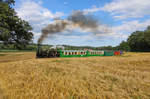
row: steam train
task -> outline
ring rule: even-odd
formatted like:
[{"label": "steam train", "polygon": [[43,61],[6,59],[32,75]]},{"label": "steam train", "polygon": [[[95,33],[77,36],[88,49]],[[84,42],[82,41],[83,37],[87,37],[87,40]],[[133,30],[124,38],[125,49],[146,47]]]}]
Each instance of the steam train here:
[{"label": "steam train", "polygon": [[58,50],[54,49],[48,50],[44,50],[40,47],[37,48],[36,57],[39,58],[47,58],[62,57],[82,57],[97,56],[109,56],[120,55],[123,53],[120,51],[109,51],[95,50],[68,50],[56,49]]}]

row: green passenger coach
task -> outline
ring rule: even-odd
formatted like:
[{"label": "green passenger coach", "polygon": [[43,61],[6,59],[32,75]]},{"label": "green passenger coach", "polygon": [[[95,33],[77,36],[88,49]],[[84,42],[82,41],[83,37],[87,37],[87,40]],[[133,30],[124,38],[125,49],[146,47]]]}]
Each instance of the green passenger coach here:
[{"label": "green passenger coach", "polygon": [[91,51],[77,50],[59,50],[60,54],[60,57],[82,57],[95,56],[104,56],[104,51]]}]

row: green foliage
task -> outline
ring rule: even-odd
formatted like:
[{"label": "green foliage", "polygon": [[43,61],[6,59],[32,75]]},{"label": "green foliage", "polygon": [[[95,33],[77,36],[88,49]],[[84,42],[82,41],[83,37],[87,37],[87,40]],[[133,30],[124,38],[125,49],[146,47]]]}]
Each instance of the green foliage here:
[{"label": "green foliage", "polygon": [[13,0],[0,0],[0,2],[2,2],[6,3],[10,5],[15,3],[15,1]]},{"label": "green foliage", "polygon": [[103,47],[98,47],[95,49],[100,50],[115,50],[115,47],[109,46],[101,46]]},{"label": "green foliage", "polygon": [[130,47],[131,51],[150,51],[150,31],[148,26],[147,30],[143,31],[137,31],[132,33],[130,37],[129,35],[128,42],[128,43]]},{"label": "green foliage", "polygon": [[148,26],[146,31],[150,31],[150,26]]},{"label": "green foliage", "polygon": [[130,51],[130,46],[129,48],[128,42],[123,41],[119,44],[120,45],[116,47],[116,49],[124,51]]},{"label": "green foliage", "polygon": [[18,17],[16,13],[12,7],[11,6],[16,2],[13,0],[0,0],[0,23],[1,21],[0,26],[0,41],[4,41],[2,42],[7,45],[8,44],[13,44],[16,49],[24,49],[26,46],[27,45],[31,42],[32,42],[33,35],[32,31],[31,33],[32,28],[29,24],[29,23],[25,21]]},{"label": "green foliage", "polygon": [[5,28],[1,27],[0,28],[0,32],[1,36],[0,34],[0,40],[3,40],[4,41],[9,39],[11,35],[9,30]]}]

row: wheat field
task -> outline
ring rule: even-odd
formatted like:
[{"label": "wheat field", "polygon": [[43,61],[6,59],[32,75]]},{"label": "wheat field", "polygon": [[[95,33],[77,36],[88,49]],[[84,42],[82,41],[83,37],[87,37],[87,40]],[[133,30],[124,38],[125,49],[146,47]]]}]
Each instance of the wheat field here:
[{"label": "wheat field", "polygon": [[150,53],[126,53],[122,56],[98,57],[71,58],[47,58],[35,59],[35,52],[28,52],[2,53],[1,51],[0,56],[0,99],[150,99]]}]

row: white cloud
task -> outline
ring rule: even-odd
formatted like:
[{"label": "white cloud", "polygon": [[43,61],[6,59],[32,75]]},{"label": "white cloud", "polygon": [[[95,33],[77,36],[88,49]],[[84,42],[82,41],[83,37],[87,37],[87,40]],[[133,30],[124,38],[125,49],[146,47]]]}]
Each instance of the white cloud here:
[{"label": "white cloud", "polygon": [[150,15],[150,0],[114,0],[110,3],[105,4],[103,7],[100,7],[92,6],[92,8],[86,9],[83,10],[85,14],[90,13],[101,11],[105,11],[110,13],[115,19],[119,19],[134,18],[140,18],[145,16],[146,15]]},{"label": "white cloud", "polygon": [[[95,34],[97,37],[100,37],[100,38],[107,38],[108,37],[114,38],[117,39],[118,38],[126,39],[129,36],[119,31],[118,32],[116,28],[118,28],[118,27],[108,27],[108,26],[101,26],[101,27],[99,27],[99,30],[103,30],[101,32],[98,32]],[[103,32],[102,32],[103,31]]]},{"label": "white cloud", "polygon": [[148,26],[150,25],[150,19],[147,20],[142,22],[141,22],[137,20],[125,22],[123,22],[123,24],[119,26],[112,27],[113,33],[112,33],[114,37],[120,37],[126,39],[132,32],[140,30],[139,31],[145,30],[147,27]]},{"label": "white cloud", "polygon": [[141,22],[137,20],[133,21],[125,22],[121,25],[116,27],[114,27],[114,31],[120,32],[124,32],[127,33],[132,32],[138,30],[144,30],[149,24],[150,26],[150,19],[142,22]]},{"label": "white cloud", "polygon": [[150,23],[150,19],[145,20],[147,21],[143,21],[141,22],[137,20],[124,22],[123,23],[122,25],[116,26],[110,27],[112,28],[108,27],[106,28],[102,27],[102,29],[100,27],[100,30],[106,29],[107,29],[106,32],[101,33],[97,33],[96,36],[108,37],[121,38],[125,40],[126,39],[127,39],[130,34],[135,31],[142,31],[146,29],[148,25],[149,27]]},{"label": "white cloud", "polygon": [[122,19],[131,18],[135,18],[144,17],[146,15],[150,15],[150,9],[149,11],[150,7],[150,0],[113,0],[112,2],[107,4],[103,7],[101,9],[104,11],[110,12],[113,17],[117,19]]},{"label": "white cloud", "polygon": [[67,5],[68,3],[69,2],[64,2],[64,5]]},{"label": "white cloud", "polygon": [[37,1],[37,2],[34,0],[29,0],[25,1],[21,1],[21,4],[17,6],[19,7],[15,8],[17,12],[17,13],[19,16],[20,17],[25,20],[29,22],[33,28],[34,40],[34,42],[38,42],[37,41],[41,34],[41,29],[46,26],[52,22],[52,19],[60,17],[64,15],[62,12],[59,12],[53,13],[49,10],[48,9],[43,7],[42,5],[41,7],[42,1]]},{"label": "white cloud", "polygon": [[36,37],[39,37],[41,35],[40,31],[39,33],[34,33],[35,38]]},{"label": "white cloud", "polygon": [[100,6],[99,8],[95,6],[92,6],[92,8],[86,9],[83,10],[84,14],[86,14],[96,12],[100,11],[101,10]]},{"label": "white cloud", "polygon": [[16,9],[17,13],[19,16],[20,17],[25,20],[29,22],[32,25],[33,29],[33,30],[36,34],[36,32],[40,32],[42,28],[49,24],[51,21],[53,19],[57,17],[60,17],[64,15],[62,12],[59,12],[53,13],[49,10],[48,9],[43,7],[42,5],[41,7],[42,2],[40,1],[41,2],[37,2],[30,0],[26,0],[28,1],[21,1],[21,3]]}]

